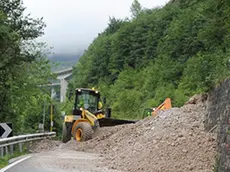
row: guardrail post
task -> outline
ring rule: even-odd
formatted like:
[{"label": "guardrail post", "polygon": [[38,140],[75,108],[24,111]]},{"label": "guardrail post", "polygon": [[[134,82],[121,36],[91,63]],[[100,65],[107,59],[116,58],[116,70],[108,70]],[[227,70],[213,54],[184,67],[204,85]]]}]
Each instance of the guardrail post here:
[{"label": "guardrail post", "polygon": [[14,151],[14,145],[10,145],[10,154],[12,155]]},{"label": "guardrail post", "polygon": [[5,149],[5,153],[8,154],[8,146],[6,146]]},{"label": "guardrail post", "polygon": [[21,154],[22,152],[22,143],[19,143],[19,150]]},{"label": "guardrail post", "polygon": [[30,142],[27,142],[26,144],[27,152],[29,152],[30,148]]},{"label": "guardrail post", "polygon": [[4,154],[4,148],[2,146],[0,149],[1,158],[3,158]]}]

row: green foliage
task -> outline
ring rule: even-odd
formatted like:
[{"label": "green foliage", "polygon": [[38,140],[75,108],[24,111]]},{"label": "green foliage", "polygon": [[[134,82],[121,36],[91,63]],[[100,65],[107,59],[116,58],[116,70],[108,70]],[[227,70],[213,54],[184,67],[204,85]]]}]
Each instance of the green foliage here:
[{"label": "green foliage", "polygon": [[62,109],[60,110],[66,112],[64,113],[68,115],[72,114],[72,112],[74,105],[74,96],[72,96],[72,97],[68,99],[63,103],[62,103],[60,108]]},{"label": "green foliage", "polygon": [[35,19],[30,17],[30,15],[26,16],[23,15],[25,8],[20,0],[2,0],[0,3],[0,103],[0,122],[13,122],[14,134],[18,134],[31,131],[36,131],[41,118],[40,114],[42,111],[42,106],[44,101],[48,96],[48,91],[41,85],[47,84],[51,74],[50,66],[48,60],[46,59],[47,51],[44,43],[39,43],[35,42],[35,39],[42,35],[45,25],[42,19]]},{"label": "green foliage", "polygon": [[186,91],[185,94],[187,95],[204,92],[208,91],[213,86],[220,81],[229,76],[230,72],[228,67],[229,53],[224,53],[220,51],[216,51],[215,53],[204,53],[200,54],[200,53],[195,56],[190,58],[188,61],[186,66],[184,70],[184,74],[182,78],[180,83],[179,88]]},{"label": "green foliage", "polygon": [[144,80],[143,76],[143,72],[139,72],[133,69],[129,69],[122,71],[119,76],[115,83],[110,87],[110,96],[114,98],[110,102],[112,105],[113,113],[115,114],[114,117],[116,117],[123,118],[121,117],[131,118],[136,116],[140,113],[140,107],[144,98],[143,96],[143,92],[141,91],[142,87],[142,84],[141,84]]},{"label": "green foliage", "polygon": [[130,9],[130,10],[132,14],[132,18],[134,18],[138,17],[138,16],[141,12],[142,8],[140,2],[139,4],[138,0],[134,0]]},{"label": "green foliage", "polygon": [[106,30],[99,35],[88,48],[75,67],[73,79],[71,85],[70,90],[76,87],[98,87],[103,94],[107,97],[108,103],[113,109],[113,116],[121,118],[139,118],[144,108],[156,106],[160,104],[166,97],[170,97],[174,106],[182,106],[187,99],[195,93],[199,93],[207,91],[220,82],[225,78],[229,76],[230,62],[229,56],[230,48],[230,32],[229,34],[230,8],[229,1],[225,0],[218,1],[214,0],[201,1],[195,0],[173,1],[161,8],[147,9],[142,9],[138,1],[135,0],[131,8],[133,20],[118,20],[114,18],[110,18],[110,22]]}]

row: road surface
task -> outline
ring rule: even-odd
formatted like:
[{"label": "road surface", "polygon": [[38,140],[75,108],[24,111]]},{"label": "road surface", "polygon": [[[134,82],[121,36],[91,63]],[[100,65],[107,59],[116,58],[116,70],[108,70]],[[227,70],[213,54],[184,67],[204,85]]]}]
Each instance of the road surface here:
[{"label": "road surface", "polygon": [[56,151],[44,152],[36,154],[33,154],[31,158],[26,159],[26,160],[19,163],[6,171],[7,172],[20,172],[24,171],[29,172],[103,172],[118,172],[113,170],[109,170],[105,167],[101,167],[97,162],[103,161],[103,158],[99,156],[101,155],[87,153],[83,152],[69,151],[71,150],[65,151],[58,150]]}]

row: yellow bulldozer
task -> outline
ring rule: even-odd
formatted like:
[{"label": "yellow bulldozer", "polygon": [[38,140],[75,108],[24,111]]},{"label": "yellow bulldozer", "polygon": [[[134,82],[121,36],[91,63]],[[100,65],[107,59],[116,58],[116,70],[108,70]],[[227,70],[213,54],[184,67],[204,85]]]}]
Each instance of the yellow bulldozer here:
[{"label": "yellow bulldozer", "polygon": [[[74,107],[71,115],[65,115],[64,118],[63,128],[62,135],[62,142],[65,143],[69,141],[72,137],[78,141],[85,141],[90,140],[93,136],[94,134],[98,132],[100,127],[118,125],[132,123],[136,123],[134,122],[136,121],[115,119],[111,118],[111,108],[103,108],[99,90],[94,89],[82,88],[77,88],[75,91],[75,96]],[[104,97],[103,103],[105,104],[106,103],[106,99]]]}]

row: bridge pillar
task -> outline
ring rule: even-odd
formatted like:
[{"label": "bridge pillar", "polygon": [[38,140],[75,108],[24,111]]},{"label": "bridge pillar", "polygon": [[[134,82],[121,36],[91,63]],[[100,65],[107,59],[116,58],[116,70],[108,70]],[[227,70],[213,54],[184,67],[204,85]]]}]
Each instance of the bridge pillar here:
[{"label": "bridge pillar", "polygon": [[66,98],[66,94],[68,86],[68,83],[64,78],[60,80],[60,88],[61,86],[60,91],[60,102],[64,102]]},{"label": "bridge pillar", "polygon": [[53,100],[56,96],[56,92],[54,87],[51,87],[51,97]]},{"label": "bridge pillar", "polygon": [[58,83],[54,83],[57,82],[57,81],[53,81],[55,82],[51,84],[54,86],[51,89],[51,95],[52,99],[55,99],[61,102],[64,102],[66,98],[66,95],[68,86],[68,82],[69,80],[72,76],[72,71],[73,69],[71,68],[67,68],[69,69],[65,69],[61,71],[55,72],[56,75],[57,73],[57,77]]}]

